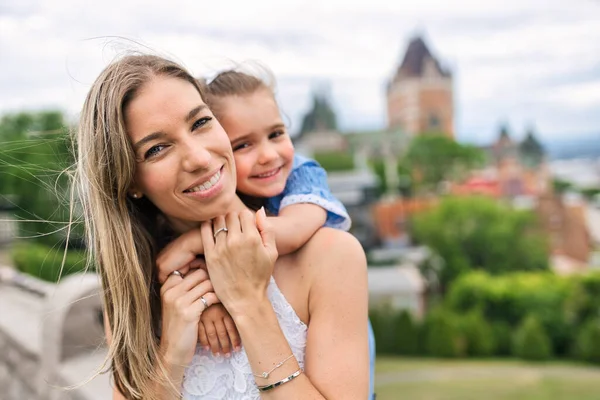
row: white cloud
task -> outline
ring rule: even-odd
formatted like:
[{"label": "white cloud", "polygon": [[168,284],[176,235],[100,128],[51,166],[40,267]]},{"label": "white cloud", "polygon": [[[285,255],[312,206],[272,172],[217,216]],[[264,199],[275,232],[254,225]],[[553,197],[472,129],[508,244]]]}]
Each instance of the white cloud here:
[{"label": "white cloud", "polygon": [[568,4],[558,0],[502,1],[436,0],[390,2],[386,0],[270,1],[216,1],[178,0],[155,2],[136,0],[108,0],[93,3],[70,0],[42,1],[4,0],[0,8],[0,113],[26,108],[57,107],[75,114],[80,108],[89,85],[102,68],[118,53],[136,46],[131,41],[108,38],[117,35],[139,42],[184,64],[198,75],[208,74],[239,61],[258,60],[271,68],[280,80],[279,101],[297,129],[302,112],[308,108],[310,90],[317,83],[329,78],[341,125],[346,129],[384,126],[385,118],[384,85],[395,69],[409,38],[417,31],[422,31],[436,54],[451,67],[455,75],[456,127],[460,137],[480,139],[494,134],[498,122],[507,119],[519,130],[527,124],[534,123],[545,137],[600,131],[600,114],[591,111],[599,108],[600,56],[596,45],[600,40],[600,3],[588,0],[577,0]]}]

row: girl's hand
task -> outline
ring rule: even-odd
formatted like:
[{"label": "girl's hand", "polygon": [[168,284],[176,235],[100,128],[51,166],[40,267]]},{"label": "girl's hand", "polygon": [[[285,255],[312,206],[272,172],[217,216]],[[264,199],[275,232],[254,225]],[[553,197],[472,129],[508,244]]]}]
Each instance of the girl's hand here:
[{"label": "girl's hand", "polygon": [[172,364],[186,365],[191,362],[198,339],[198,326],[202,312],[207,308],[205,301],[209,306],[218,302],[206,270],[196,269],[183,277],[175,275],[168,276],[160,292],[162,307],[162,317],[161,350],[166,361]]},{"label": "girl's hand", "polygon": [[222,304],[214,304],[202,313],[199,326],[198,325],[199,343],[207,350],[211,350],[214,355],[218,354],[222,351],[226,357],[230,356],[231,351],[235,350],[237,351],[241,349],[241,341],[239,333],[232,318]]},{"label": "girl's hand", "polygon": [[[267,219],[263,208],[254,215],[246,209],[239,213],[235,212],[214,219],[213,224],[209,222],[204,222],[201,227],[201,233],[208,271],[216,293],[223,304],[235,320],[236,314],[243,313],[244,307],[255,305],[266,298],[266,290],[273,271],[273,267],[278,255],[271,226]],[[227,231],[218,231],[226,226]]]}]

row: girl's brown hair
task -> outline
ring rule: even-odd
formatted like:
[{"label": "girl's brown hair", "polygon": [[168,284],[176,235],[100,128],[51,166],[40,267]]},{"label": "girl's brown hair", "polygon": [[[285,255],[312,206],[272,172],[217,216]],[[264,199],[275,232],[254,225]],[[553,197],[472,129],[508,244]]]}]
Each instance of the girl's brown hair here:
[{"label": "girl's brown hair", "polygon": [[202,89],[197,82],[184,68],[166,59],[149,55],[133,55],[122,58],[106,67],[91,87],[81,113],[79,127],[75,138],[77,163],[75,184],[85,219],[87,243],[102,280],[105,311],[112,333],[107,360],[111,364],[116,385],[127,399],[158,400],[157,384],[177,389],[168,380],[165,366],[159,354],[158,337],[159,300],[155,282],[155,255],[158,249],[157,236],[160,225],[161,213],[146,199],[134,201],[127,196],[135,174],[136,160],[125,127],[125,111],[130,102],[138,95],[141,88],[153,79],[160,76],[174,77],[190,82],[202,96]]},{"label": "girl's brown hair", "polygon": [[271,73],[263,67],[261,70],[266,76],[264,80],[256,76],[233,69],[224,71],[216,75],[207,85],[203,80],[205,91],[205,99],[215,116],[219,118],[222,108],[221,100],[230,96],[243,96],[250,95],[260,90],[266,90],[274,96],[274,79]]}]

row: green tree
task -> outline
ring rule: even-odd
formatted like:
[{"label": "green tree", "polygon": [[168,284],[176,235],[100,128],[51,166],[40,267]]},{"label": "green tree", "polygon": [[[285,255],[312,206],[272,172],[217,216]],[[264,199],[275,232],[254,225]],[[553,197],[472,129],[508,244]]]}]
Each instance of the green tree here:
[{"label": "green tree", "polygon": [[593,318],[582,325],[574,343],[574,355],[581,360],[600,364],[600,320],[597,318]]},{"label": "green tree", "polygon": [[536,221],[534,214],[527,211],[515,210],[490,199],[479,197],[470,197],[460,198],[446,197],[441,200],[439,205],[432,210],[417,215],[413,218],[411,226],[413,238],[419,242],[428,246],[444,260],[444,266],[441,270],[439,280],[443,291],[446,286],[463,273],[476,269],[484,270],[492,274],[499,274],[512,271],[532,271],[548,269],[548,253],[545,238],[538,230],[534,229]]},{"label": "green tree", "polygon": [[550,340],[543,326],[535,316],[529,315],[522,323],[515,333],[513,348],[513,354],[516,356],[526,360],[541,361],[550,359],[553,355]]},{"label": "green tree", "polygon": [[307,132],[322,130],[337,130],[337,121],[335,112],[331,106],[327,96],[323,90],[313,92],[312,99],[313,103],[311,108],[303,118],[302,125],[301,124],[300,134],[303,134]]},{"label": "green tree", "polygon": [[484,318],[480,310],[472,311],[464,316],[461,322],[461,330],[464,337],[466,348],[466,352],[469,356],[482,357],[487,357],[493,355],[496,348],[496,344],[493,330],[491,326]]},{"label": "green tree", "polygon": [[[64,243],[68,218],[68,177],[62,172],[73,163],[67,125],[61,112],[53,111],[34,113],[24,113],[4,116],[0,121],[0,174],[2,175],[0,193],[5,198],[14,198],[15,211],[16,217],[19,221],[19,236],[54,246]],[[77,227],[78,234],[72,235],[81,237],[81,227]]]},{"label": "green tree", "polygon": [[485,158],[484,154],[481,150],[474,146],[461,144],[445,135],[437,134],[423,134],[415,137],[410,144],[406,156],[407,163],[412,167],[414,176],[414,181],[426,189],[436,189],[439,184],[446,180],[453,180],[462,178],[468,171],[478,166],[483,165]]},{"label": "green tree", "polygon": [[459,329],[457,316],[441,308],[432,311],[428,314],[425,323],[425,349],[428,355],[436,357],[458,357],[464,355],[465,345],[464,340]]},{"label": "green tree", "polygon": [[395,352],[404,355],[414,355],[418,354],[419,348],[419,330],[416,321],[414,321],[412,316],[409,311],[403,310],[394,317],[393,329],[395,333]]}]

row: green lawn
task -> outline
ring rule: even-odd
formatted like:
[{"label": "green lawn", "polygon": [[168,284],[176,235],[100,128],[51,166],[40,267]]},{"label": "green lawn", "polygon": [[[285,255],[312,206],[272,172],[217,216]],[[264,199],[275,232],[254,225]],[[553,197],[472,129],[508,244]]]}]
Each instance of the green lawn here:
[{"label": "green lawn", "polygon": [[510,360],[445,360],[378,357],[376,368],[376,391],[378,400],[412,399],[419,400],[575,400],[600,400],[600,368],[591,366],[558,362],[534,364]]}]

